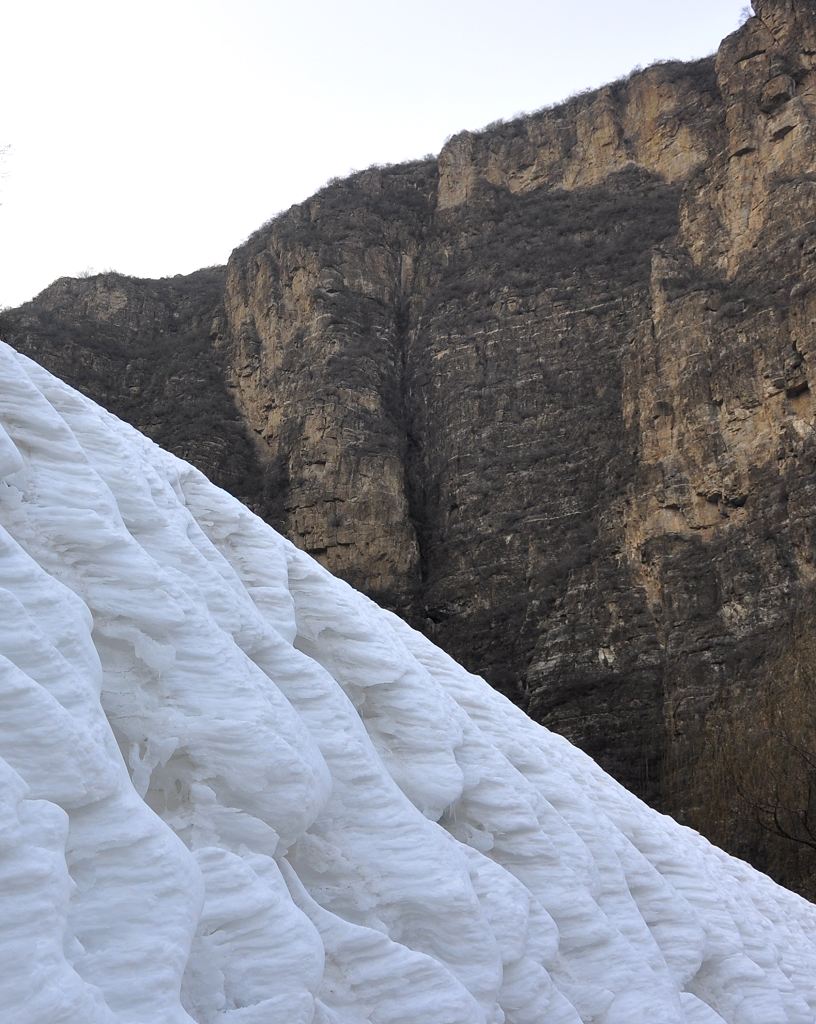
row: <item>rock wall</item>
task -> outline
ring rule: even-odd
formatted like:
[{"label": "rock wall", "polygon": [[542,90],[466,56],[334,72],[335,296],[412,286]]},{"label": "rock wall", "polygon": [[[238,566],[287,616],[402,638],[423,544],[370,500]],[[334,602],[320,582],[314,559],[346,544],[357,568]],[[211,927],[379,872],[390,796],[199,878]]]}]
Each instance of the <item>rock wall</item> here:
[{"label": "rock wall", "polygon": [[406,401],[411,368],[406,365],[407,310],[414,286],[415,264],[427,233],[436,191],[436,165],[430,161],[391,169],[368,171],[335,185],[266,226],[233,254],[228,267],[223,319],[218,344],[225,353],[229,381],[246,421],[260,441],[271,493],[267,516],[338,574],[381,601],[404,612],[421,604],[416,520],[421,517],[407,480],[410,411]]},{"label": "rock wall", "polygon": [[[735,730],[789,637],[795,615],[814,602],[816,485],[812,395],[816,310],[816,6],[812,1],[756,0],[756,15],[724,41],[715,59],[658,65],[551,110],[451,139],[437,159],[356,173],[267,224],[232,254],[222,289],[214,270],[195,304],[177,305],[184,278],[155,306],[156,282],[60,282],[29,306],[5,315],[5,337],[205,469],[333,571],[400,613],[543,722],[577,742],[625,784],[691,824],[705,824],[719,841],[796,885],[784,855],[744,814],[713,822],[699,755],[725,705]],[[174,436],[204,390],[218,397],[219,417]],[[145,375],[127,376],[146,335],[152,340],[153,399],[145,403]],[[100,362],[86,338],[88,322],[115,337],[119,361]],[[71,336],[70,360],[38,321],[44,309]],[[184,322],[185,346],[167,333],[161,307]],[[185,373],[167,368],[182,352]]]},{"label": "rock wall", "polygon": [[258,508],[263,499],[263,472],[257,454],[254,437],[245,424],[226,382],[227,369],[214,342],[223,305],[225,268],[209,268],[190,275],[158,280],[139,280],[112,272],[81,279],[59,279],[29,304],[0,313],[0,332],[23,351],[179,456],[203,467],[213,481]]}]

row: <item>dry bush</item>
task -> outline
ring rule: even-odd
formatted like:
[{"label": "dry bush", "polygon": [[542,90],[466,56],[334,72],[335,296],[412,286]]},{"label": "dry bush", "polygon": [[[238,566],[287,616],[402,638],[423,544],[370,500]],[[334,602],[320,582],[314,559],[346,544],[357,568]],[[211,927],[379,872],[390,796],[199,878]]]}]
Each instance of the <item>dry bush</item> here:
[{"label": "dry bush", "polygon": [[[708,719],[705,742],[698,764],[698,786],[703,798],[706,831],[717,842],[731,845],[731,835],[739,831],[750,836],[740,853],[806,894],[816,895],[816,614],[810,610],[800,613],[759,669],[751,691],[723,697]],[[746,830],[746,819],[755,826]]]}]

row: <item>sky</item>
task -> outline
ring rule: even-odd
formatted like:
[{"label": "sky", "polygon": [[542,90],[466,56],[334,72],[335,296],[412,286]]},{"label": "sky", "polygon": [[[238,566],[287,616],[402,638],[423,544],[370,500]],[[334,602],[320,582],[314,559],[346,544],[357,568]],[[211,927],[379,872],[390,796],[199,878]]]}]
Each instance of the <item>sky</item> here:
[{"label": "sky", "polygon": [[227,261],[230,251],[272,215],[308,197],[330,178],[377,163],[396,162],[438,152],[449,135],[557,102],[575,92],[611,81],[658,59],[707,56],[739,24],[746,0],[429,0],[396,3],[389,0],[138,0],[7,0],[3,5],[4,49],[0,79],[0,308],[26,301],[59,276],[114,270],[138,276],[161,277]]}]

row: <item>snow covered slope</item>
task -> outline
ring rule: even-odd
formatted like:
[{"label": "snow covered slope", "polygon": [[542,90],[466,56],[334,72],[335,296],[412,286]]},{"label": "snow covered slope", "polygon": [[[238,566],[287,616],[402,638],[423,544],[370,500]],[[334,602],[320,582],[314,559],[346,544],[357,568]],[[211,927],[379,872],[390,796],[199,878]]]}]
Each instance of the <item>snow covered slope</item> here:
[{"label": "snow covered slope", "polygon": [[543,729],[408,627],[332,577],[205,478],[16,353],[0,344],[0,1015],[1,1024],[363,1024],[674,1024],[812,1024],[816,1017],[816,909],[631,797],[570,744]]}]

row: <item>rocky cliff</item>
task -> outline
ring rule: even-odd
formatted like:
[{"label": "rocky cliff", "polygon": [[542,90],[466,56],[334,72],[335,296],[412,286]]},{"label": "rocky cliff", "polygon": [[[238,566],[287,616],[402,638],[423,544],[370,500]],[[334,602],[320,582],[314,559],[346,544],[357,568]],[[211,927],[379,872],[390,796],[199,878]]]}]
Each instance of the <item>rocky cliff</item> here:
[{"label": "rocky cliff", "polygon": [[33,301],[16,310],[0,313],[3,336],[15,339],[17,347],[145,432],[165,448],[204,468],[215,482],[245,500],[257,502],[263,491],[262,473],[253,439],[237,408],[225,380],[227,370],[220,353],[212,343],[224,292],[225,268],[209,268],[190,275],[158,280],[133,279],[113,272],[82,279],[59,279]]},{"label": "rocky cliff", "polygon": [[543,722],[577,742],[624,783],[778,876],[806,888],[811,868],[791,851],[806,845],[764,838],[748,793],[743,814],[734,810],[742,785],[714,755],[720,735],[742,729],[789,646],[814,603],[816,483],[812,388],[816,386],[816,4],[811,0],[755,0],[755,16],[723,42],[715,59],[658,65],[555,108],[450,140],[436,160],[366,171],[338,182],[266,225],[233,253],[227,269],[163,283],[114,277],[59,282],[27,307],[4,315],[5,338],[206,470],[338,574],[401,613]]}]

